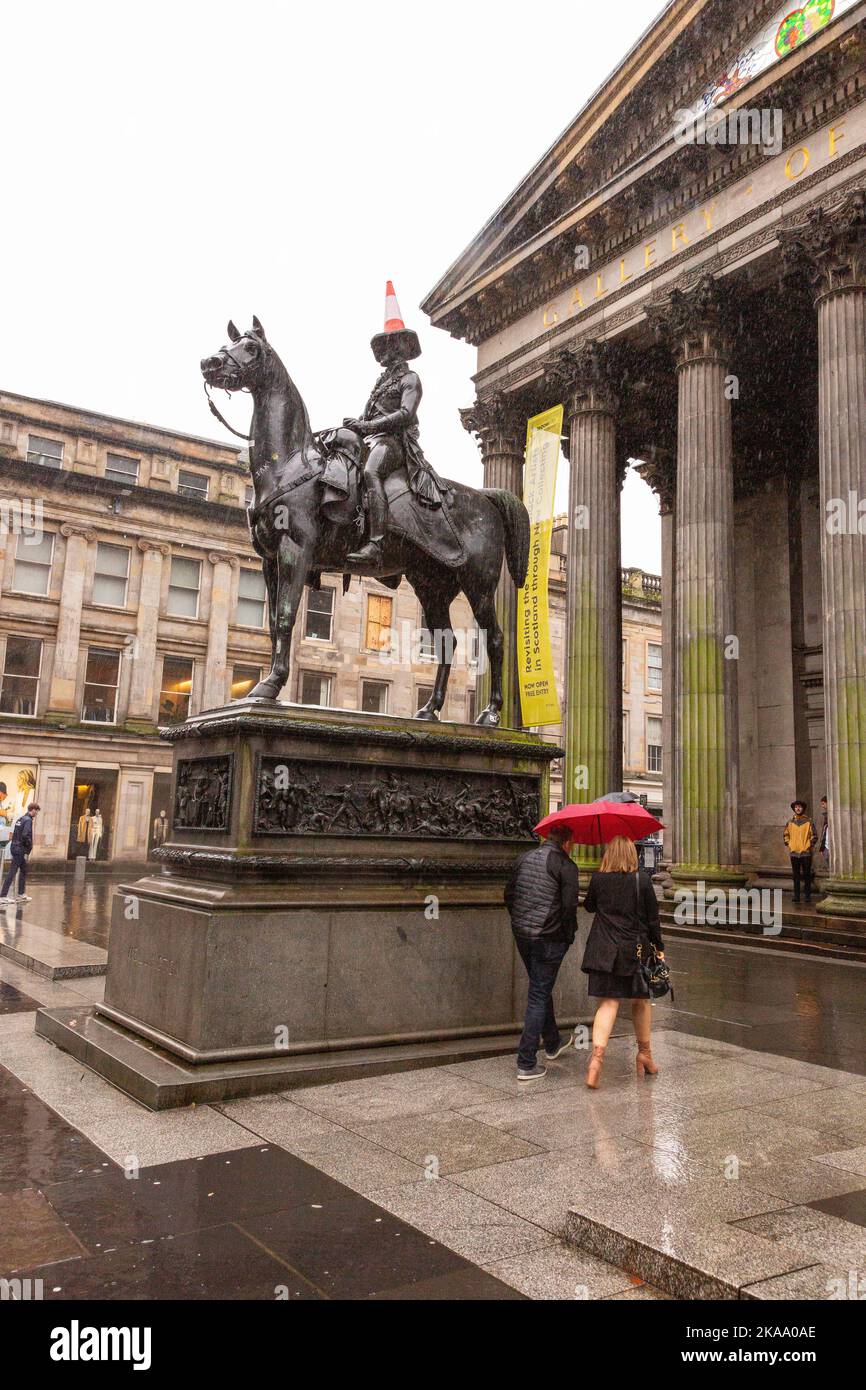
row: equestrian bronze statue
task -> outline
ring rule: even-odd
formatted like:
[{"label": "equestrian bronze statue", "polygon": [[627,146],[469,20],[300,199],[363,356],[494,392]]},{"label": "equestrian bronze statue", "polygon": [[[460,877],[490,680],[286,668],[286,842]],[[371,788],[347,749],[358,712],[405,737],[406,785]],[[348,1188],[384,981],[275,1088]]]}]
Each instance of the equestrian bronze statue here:
[{"label": "equestrian bronze statue", "polygon": [[[420,601],[426,627],[437,636],[439,662],[432,694],[416,718],[436,721],[445,699],[454,646],[449,607],[461,589],[466,595],[480,630],[485,631],[490,670],[490,700],[475,722],[480,725],[498,726],[502,704],[503,641],[493,602],[504,559],[515,586],[525,583],[529,543],[529,517],[522,500],[504,489],[477,489],[438,477],[424,458],[418,442],[417,412],[421,383],[407,365],[418,339],[402,326],[375,337],[372,345],[384,369],[361,419],[350,418],[343,427],[313,435],[303,400],[257,318],[243,335],[229,322],[229,343],[200,363],[206,387],[249,391],[254,401],[249,450],[254,497],[248,516],[253,547],[261,558],[266,586],[272,653],[271,669],[246,698],[276,699],[289,677],[291,637],[305,585],[320,586],[322,572],[342,574],[345,588],[353,573],[369,574],[396,590],[404,574]],[[365,490],[369,525],[363,528]]]}]

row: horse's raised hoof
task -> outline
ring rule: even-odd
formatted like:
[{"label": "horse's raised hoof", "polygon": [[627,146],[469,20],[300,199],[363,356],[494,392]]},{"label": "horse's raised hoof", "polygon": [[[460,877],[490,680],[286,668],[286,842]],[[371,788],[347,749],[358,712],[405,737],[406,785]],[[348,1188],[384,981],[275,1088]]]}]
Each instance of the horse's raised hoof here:
[{"label": "horse's raised hoof", "polygon": [[477,726],[490,727],[498,727],[501,721],[501,716],[499,711],[488,706],[481,714],[475,722]]},{"label": "horse's raised hoof", "polygon": [[271,701],[276,701],[277,697],[285,682],[284,681],[274,682],[273,680],[265,679],[257,684],[248,694],[245,698],[246,700],[259,699]]},{"label": "horse's raised hoof", "polygon": [[439,715],[436,709],[432,708],[428,705],[421,708],[414,717],[417,720],[421,720],[429,722],[439,722]]}]

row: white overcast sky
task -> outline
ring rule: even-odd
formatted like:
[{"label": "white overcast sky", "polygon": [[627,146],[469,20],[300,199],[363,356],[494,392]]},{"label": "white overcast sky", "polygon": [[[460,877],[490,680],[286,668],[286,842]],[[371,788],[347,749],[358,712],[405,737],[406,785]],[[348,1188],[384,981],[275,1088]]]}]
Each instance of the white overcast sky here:
[{"label": "white overcast sky", "polygon": [[[301,390],[316,429],[361,409],[377,372],[368,339],[382,327],[384,282],[393,278],[405,320],[422,338],[422,442],[437,470],[480,485],[477,447],[459,425],[458,407],[472,402],[475,350],[430,327],[417,305],[658,14],[662,0],[569,0],[372,0],[299,3],[273,0],[154,0],[141,5],[30,2],[5,8],[4,19],[0,378],[1,388],[217,438],[222,432],[205,407],[198,361],[224,342],[227,318],[246,328],[255,312]],[[623,500],[623,563],[660,569],[658,511],[646,485],[631,476]],[[247,429],[248,398],[235,396],[223,412],[237,427]]]}]

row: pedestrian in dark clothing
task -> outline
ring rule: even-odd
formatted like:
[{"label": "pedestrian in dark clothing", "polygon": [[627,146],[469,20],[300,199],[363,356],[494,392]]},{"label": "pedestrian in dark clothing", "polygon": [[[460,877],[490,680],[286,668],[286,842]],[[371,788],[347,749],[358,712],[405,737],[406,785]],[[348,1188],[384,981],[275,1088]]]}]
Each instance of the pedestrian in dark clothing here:
[{"label": "pedestrian in dark clothing", "polygon": [[604,1056],[622,999],[630,999],[637,1046],[637,1071],[640,1076],[659,1072],[651,1053],[651,1002],[640,964],[648,959],[651,944],[662,957],[664,946],[660,931],[658,905],[650,874],[638,868],[637,852],[632,841],[620,835],[608,843],[599,870],[592,875],[584,901],[584,909],[595,914],[581,967],[588,975],[588,994],[601,999],[593,1023],[593,1049],[587,1073],[587,1086],[597,1089]]},{"label": "pedestrian in dark clothing", "polygon": [[815,826],[807,814],[807,805],[805,801],[798,799],[791,803],[793,817],[786,823],[783,834],[785,843],[789,851],[793,880],[793,901],[799,904],[801,897],[801,881],[803,888],[803,895],[805,903],[810,903],[812,896],[812,874],[813,868],[812,857],[817,838]]},{"label": "pedestrian in dark clothing", "polygon": [[10,846],[10,865],[0,888],[0,905],[5,905],[16,876],[18,877],[18,902],[29,901],[25,894],[27,858],[32,851],[33,843],[33,818],[41,810],[37,804],[31,803],[26,812],[14,824]]},{"label": "pedestrian in dark clothing", "polygon": [[577,868],[569,856],[574,832],[561,826],[553,826],[545,842],[521,857],[505,889],[505,898],[517,947],[529,978],[529,984],[524,1027],[518,1050],[518,1081],[525,1082],[546,1076],[546,1067],[537,1063],[538,1046],[543,1038],[546,1061],[554,1061],[570,1045],[572,1038],[562,1039],[555,1017],[552,993],[560,967],[576,935],[579,878]]}]

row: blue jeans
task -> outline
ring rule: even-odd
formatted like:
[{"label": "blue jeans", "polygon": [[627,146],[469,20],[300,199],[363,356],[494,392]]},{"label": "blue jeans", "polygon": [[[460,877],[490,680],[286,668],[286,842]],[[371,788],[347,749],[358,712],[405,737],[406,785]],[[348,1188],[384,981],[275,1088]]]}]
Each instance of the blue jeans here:
[{"label": "blue jeans", "polygon": [[546,938],[532,940],[515,937],[517,947],[529,977],[529,984],[524,1027],[518,1050],[518,1069],[527,1071],[535,1066],[539,1042],[543,1039],[547,1051],[552,1052],[560,1045],[561,1038],[554,1011],[552,993],[559,970],[569,947],[565,942]]},{"label": "blue jeans", "polygon": [[17,874],[18,878],[18,891],[21,896],[25,893],[26,883],[26,856],[17,854],[13,849],[10,854],[9,867],[0,888],[0,898],[8,895]]}]

